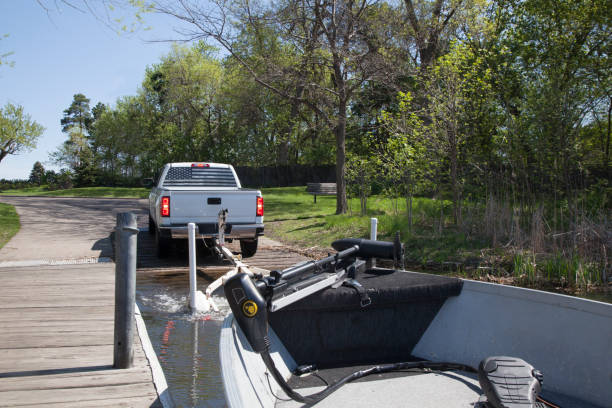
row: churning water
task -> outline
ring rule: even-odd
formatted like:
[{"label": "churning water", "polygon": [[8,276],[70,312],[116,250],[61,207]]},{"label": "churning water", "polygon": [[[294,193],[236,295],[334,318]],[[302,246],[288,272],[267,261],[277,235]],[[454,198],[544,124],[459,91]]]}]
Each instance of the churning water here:
[{"label": "churning water", "polygon": [[[223,320],[229,312],[229,307],[223,297],[214,297],[214,301],[219,307],[219,312],[192,315],[188,307],[188,272],[172,273],[139,274],[137,285],[137,299],[148,333],[165,375],[170,394],[177,407],[225,407],[225,402],[221,377],[218,350],[220,331]],[[207,283],[198,277],[198,290],[204,291]]]}]

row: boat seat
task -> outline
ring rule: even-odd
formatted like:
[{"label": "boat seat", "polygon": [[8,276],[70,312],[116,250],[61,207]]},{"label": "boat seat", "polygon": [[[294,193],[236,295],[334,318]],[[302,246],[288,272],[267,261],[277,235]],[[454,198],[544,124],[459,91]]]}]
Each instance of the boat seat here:
[{"label": "boat seat", "polygon": [[411,352],[447,298],[459,295],[462,287],[462,281],[456,278],[427,274],[377,268],[358,274],[356,280],[363,286],[372,303],[363,307],[361,294],[353,287],[328,288],[269,315],[269,322],[298,365],[314,364],[320,367],[336,367],[350,365],[405,361],[410,358]]}]

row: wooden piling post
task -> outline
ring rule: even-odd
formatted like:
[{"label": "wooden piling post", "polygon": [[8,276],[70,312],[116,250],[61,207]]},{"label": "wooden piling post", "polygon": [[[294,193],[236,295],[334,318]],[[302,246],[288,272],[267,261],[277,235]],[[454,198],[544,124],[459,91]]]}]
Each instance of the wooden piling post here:
[{"label": "wooden piling post", "polygon": [[135,333],[135,323],[134,319],[135,305],[136,269],[137,247],[137,235],[138,231],[136,217],[134,213],[118,213],[115,234],[115,312],[113,368],[130,368],[133,364],[133,345]]}]

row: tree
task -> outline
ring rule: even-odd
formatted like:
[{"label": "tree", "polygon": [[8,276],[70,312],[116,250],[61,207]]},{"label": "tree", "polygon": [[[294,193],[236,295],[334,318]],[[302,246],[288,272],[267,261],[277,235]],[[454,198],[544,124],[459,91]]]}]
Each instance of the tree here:
[{"label": "tree", "polygon": [[30,115],[24,113],[24,107],[7,103],[4,107],[0,109],[0,161],[10,154],[17,154],[22,151],[27,151],[36,147],[37,140],[43,133],[44,127],[31,119]]},{"label": "tree", "polygon": [[[523,0],[495,0],[493,12],[497,17],[497,60],[491,65],[497,79],[494,86],[498,91],[500,101],[505,110],[505,123],[498,124],[507,134],[508,143],[504,156],[508,158],[520,189],[527,202],[533,203],[546,194],[565,196],[571,212],[576,213],[578,195],[573,190],[583,188],[585,166],[595,155],[599,156],[604,172],[610,174],[606,151],[607,115],[612,87],[612,75],[610,29],[612,23],[610,2],[605,0]],[[598,154],[591,148],[583,153],[579,148],[590,142],[581,137],[590,134],[581,130],[594,123],[599,127],[600,146],[603,154]]]},{"label": "tree", "polygon": [[64,115],[60,122],[62,126],[62,132],[69,133],[73,128],[78,131],[84,136],[87,133],[88,129],[92,122],[92,117],[89,104],[91,100],[81,93],[78,93],[73,96],[73,100],[70,106],[64,110]]},{"label": "tree", "polygon": [[482,119],[476,112],[492,98],[490,80],[488,70],[482,68],[484,60],[465,44],[454,43],[449,53],[440,58],[437,64],[431,71],[427,83],[426,90],[428,97],[428,117],[432,120],[429,127],[431,150],[441,158],[441,162],[448,172],[453,205],[453,218],[456,225],[462,223],[462,206],[465,178],[465,164],[470,161],[466,156],[469,145],[468,140],[478,127],[478,120]]},{"label": "tree", "polygon": [[40,185],[44,181],[45,175],[45,170],[42,164],[38,161],[37,160],[34,164],[30,174],[29,181],[36,184]]},{"label": "tree", "polygon": [[367,156],[359,156],[349,154],[347,158],[347,179],[348,189],[356,194],[360,200],[360,215],[365,216],[367,212],[367,198],[371,195],[372,189],[371,187],[374,180],[378,173],[377,171],[378,159]]},{"label": "tree", "polygon": [[223,70],[219,61],[211,55],[215,50],[200,41],[191,48],[175,45],[167,56],[162,57],[162,62],[148,69],[143,87],[165,121],[174,125],[176,129],[173,152],[176,160],[197,160],[201,157],[213,158],[218,155],[218,151],[229,148],[231,141],[224,141],[220,126],[224,113],[219,104],[219,95],[223,77]]},{"label": "tree", "polygon": [[463,8],[467,8],[463,1],[443,0],[404,0],[404,5],[406,9],[406,19],[410,28],[409,38],[414,41],[416,52],[414,59],[418,61],[421,69],[429,68],[442,53],[448,44],[450,35],[457,26],[455,22],[458,13]]},{"label": "tree", "polygon": [[[185,33],[189,40],[208,38],[214,39],[245,67],[257,83],[289,101],[307,106],[315,112],[335,134],[336,150],[337,215],[347,212],[345,173],[346,149],[346,129],[350,103],[355,92],[367,81],[389,77],[392,72],[387,69],[375,28],[378,24],[371,24],[375,18],[378,2],[371,0],[286,0],[278,3],[263,4],[211,2],[210,7],[203,7],[196,2],[185,1],[175,4],[163,1],[154,2],[157,11],[173,16],[193,26],[193,30]],[[256,35],[262,31],[275,32],[287,49],[299,54],[298,64],[293,66],[275,65],[276,61],[261,60],[268,75],[261,75],[236,47],[238,36],[244,26],[246,31]],[[313,81],[310,72],[317,72],[326,75]],[[277,81],[269,80],[272,74]]]},{"label": "tree", "polygon": [[68,134],[68,138],[57,151],[51,153],[51,157],[54,162],[70,166],[74,170],[83,165],[83,161],[92,158],[89,143],[89,129],[93,123],[93,119],[90,110],[89,104],[90,100],[80,93],[74,95],[72,103],[64,112],[63,118],[60,121],[63,132]]},{"label": "tree", "polygon": [[392,185],[393,192],[403,194],[406,200],[406,209],[410,228],[412,228],[413,221],[412,212],[412,200],[415,193],[423,182],[431,164],[427,154],[427,142],[424,135],[422,122],[413,110],[412,103],[412,94],[401,92],[397,95],[398,103],[397,112],[381,111],[380,122],[385,132],[385,140],[373,140],[373,148],[377,155],[388,179],[397,182]]}]

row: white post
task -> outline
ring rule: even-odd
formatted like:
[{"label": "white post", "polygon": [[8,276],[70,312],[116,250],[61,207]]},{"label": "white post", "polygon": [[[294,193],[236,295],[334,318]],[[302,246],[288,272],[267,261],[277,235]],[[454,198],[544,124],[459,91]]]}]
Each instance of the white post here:
[{"label": "white post", "polygon": [[377,240],[377,218],[371,218],[370,241],[371,240]]},{"label": "white post", "polygon": [[[377,240],[377,218],[371,218],[370,233],[370,240]],[[369,269],[376,267],[376,259],[374,258],[370,258],[365,266]]]},{"label": "white post", "polygon": [[196,276],[196,250],[195,229],[196,227],[194,223],[188,223],[188,234],[189,256],[189,267],[190,303],[190,307],[193,311],[197,311],[196,298],[197,283]]},{"label": "white post", "polygon": [[201,291],[197,291],[196,268],[196,242],[195,233],[196,225],[193,223],[188,223],[188,235],[189,257],[189,284],[190,286],[189,303],[190,308],[193,313],[200,312],[208,312],[211,307],[211,303],[205,295]]}]

